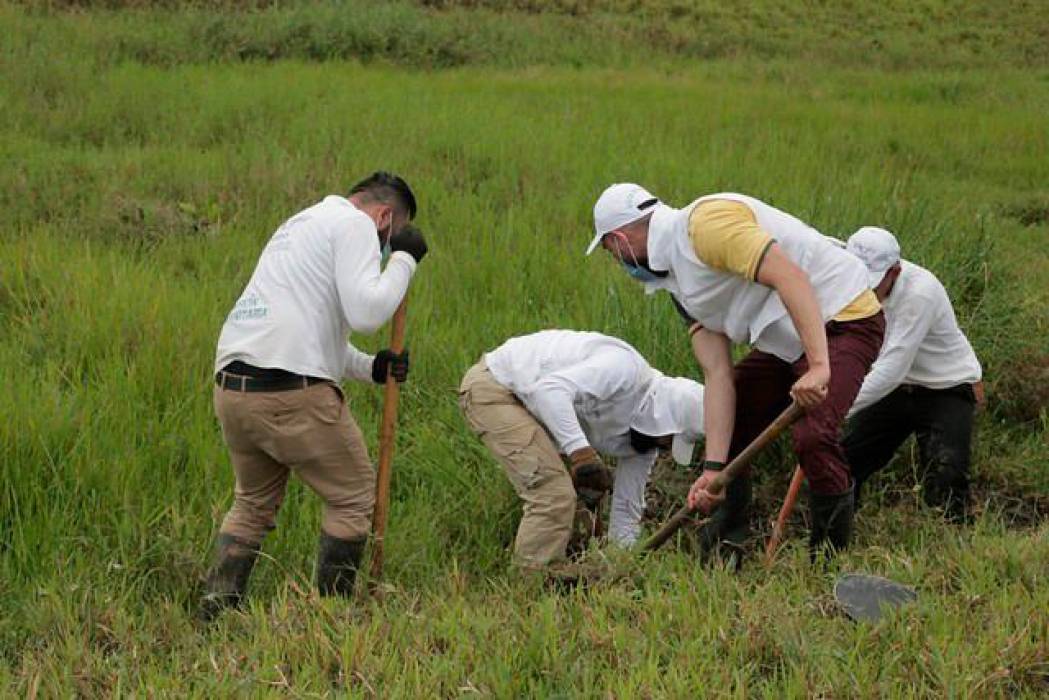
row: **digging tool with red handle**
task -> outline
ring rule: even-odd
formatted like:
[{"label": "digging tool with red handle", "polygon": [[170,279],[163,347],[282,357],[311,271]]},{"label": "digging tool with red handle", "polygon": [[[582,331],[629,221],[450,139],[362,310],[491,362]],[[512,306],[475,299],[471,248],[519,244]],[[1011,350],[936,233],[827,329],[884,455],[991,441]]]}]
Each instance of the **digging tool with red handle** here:
[{"label": "digging tool with red handle", "polygon": [[[388,516],[392,461],[395,445],[396,422],[399,393],[398,383],[392,375],[388,375],[384,387],[384,400],[380,431],[380,440],[376,494],[372,530],[372,545],[371,578],[373,585],[381,579],[384,561],[384,541]],[[404,348],[407,302],[407,294],[398,307],[393,317],[390,348],[392,352],[399,354]]]},{"label": "digging tool with red handle", "polygon": [[[720,493],[752,460],[758,453],[801,416],[803,409],[794,402],[771,423],[712,480],[707,490],[713,494]],[[692,514],[692,510],[687,504],[679,509],[643,546],[643,550],[650,551],[656,549],[672,536]]]},{"label": "digging tool with red handle", "polygon": [[766,545],[765,560],[766,565],[770,566],[781,543],[786,524],[792,513],[805,477],[800,465],[796,465],[783,505],[780,510],[769,540]]}]

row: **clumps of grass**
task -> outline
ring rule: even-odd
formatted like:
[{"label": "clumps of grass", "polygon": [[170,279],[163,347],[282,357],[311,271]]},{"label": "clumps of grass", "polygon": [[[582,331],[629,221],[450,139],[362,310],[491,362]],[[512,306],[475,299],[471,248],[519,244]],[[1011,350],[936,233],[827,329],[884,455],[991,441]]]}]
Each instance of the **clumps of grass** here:
[{"label": "clumps of grass", "polygon": [[1049,223],[1049,199],[1043,198],[1030,198],[1000,207],[1004,215],[1014,219],[1023,226],[1028,227],[1042,226]]},{"label": "clumps of grass", "polygon": [[107,215],[99,229],[105,233],[104,238],[142,248],[153,248],[172,237],[179,238],[208,235],[214,232],[215,224],[194,204],[187,202],[171,202],[155,199],[136,198],[126,195],[117,195],[105,210]]},{"label": "clumps of grass", "polygon": [[[336,3],[313,0],[294,2],[198,0],[188,6],[168,0],[109,0],[103,3],[39,0],[29,3],[34,9],[64,13],[62,28],[73,42],[88,45],[102,61],[133,60],[162,65],[219,60],[266,61],[291,58],[303,60],[357,59],[438,68],[474,64],[509,66],[534,65],[615,65],[750,56],[762,60],[795,59],[854,66],[875,65],[895,69],[989,66],[1044,66],[1049,58],[1037,3],[1014,3],[995,8],[992,16],[979,3],[956,1],[947,6],[894,0],[867,6],[829,4],[807,7],[801,16],[795,3],[785,0],[764,0],[730,8],[715,0],[686,3],[675,0],[396,0],[380,3],[351,0]],[[933,97],[950,102],[960,98],[958,84],[937,91]],[[83,13],[87,4],[115,10],[108,13]]]}]

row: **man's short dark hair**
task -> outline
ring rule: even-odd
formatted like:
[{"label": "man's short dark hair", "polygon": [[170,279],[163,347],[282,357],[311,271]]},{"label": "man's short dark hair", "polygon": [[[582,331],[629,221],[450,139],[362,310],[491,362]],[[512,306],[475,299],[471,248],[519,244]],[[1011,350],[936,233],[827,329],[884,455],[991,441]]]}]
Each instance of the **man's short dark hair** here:
[{"label": "man's short dark hair", "polygon": [[361,193],[368,195],[373,201],[394,205],[402,211],[406,212],[409,220],[414,219],[417,209],[416,199],[411,189],[404,179],[394,174],[384,171],[376,171],[356,184],[351,190],[350,195]]}]

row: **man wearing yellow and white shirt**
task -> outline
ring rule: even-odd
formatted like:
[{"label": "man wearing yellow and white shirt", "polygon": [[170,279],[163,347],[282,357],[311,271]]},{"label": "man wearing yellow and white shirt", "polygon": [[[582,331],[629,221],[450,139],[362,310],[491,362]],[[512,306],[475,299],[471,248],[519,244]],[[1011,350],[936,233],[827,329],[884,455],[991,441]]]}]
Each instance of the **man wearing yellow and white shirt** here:
[{"label": "man wearing yellow and white shirt", "polygon": [[[850,541],[854,506],[852,481],[840,440],[841,424],[881,346],[885,325],[879,302],[868,286],[866,270],[859,260],[837,247],[804,222],[757,199],[734,193],[709,194],[680,209],[670,208],[637,184],[616,184],[605,190],[594,207],[595,235],[588,253],[601,244],[652,292],[666,289],[689,317],[693,351],[704,372],[706,453],[702,473],[689,492],[689,504],[709,513],[725,498],[726,502],[703,533],[704,545],[740,544],[746,536],[750,493],[748,477],[737,479],[724,494],[715,496],[705,489],[720,468],[746,446],[794,399],[807,411],[793,428],[794,448],[810,486],[812,518],[810,549],[813,555],[826,546],[843,549]],[[750,344],[751,353],[733,368],[731,344]]]}]

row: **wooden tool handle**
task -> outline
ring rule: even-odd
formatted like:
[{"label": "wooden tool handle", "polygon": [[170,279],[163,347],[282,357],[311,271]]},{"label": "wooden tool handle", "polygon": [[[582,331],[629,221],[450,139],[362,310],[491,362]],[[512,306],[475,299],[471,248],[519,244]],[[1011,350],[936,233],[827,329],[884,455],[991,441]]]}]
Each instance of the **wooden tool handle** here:
[{"label": "wooden tool handle", "polygon": [[[794,402],[771,423],[717,475],[707,489],[712,493],[721,493],[733,479],[737,477],[757,454],[800,417],[803,410]],[[675,533],[692,512],[686,503],[643,545],[643,550],[654,550],[660,546]]]},{"label": "wooden tool handle", "polygon": [[795,469],[783,504],[780,510],[769,540],[766,546],[765,565],[771,565],[782,540],[786,525],[795,506],[804,478],[801,466],[797,465]]},{"label": "wooden tool handle", "polygon": [[[388,373],[384,387],[384,400],[380,431],[378,470],[372,532],[373,537],[372,546],[371,577],[374,582],[381,578],[384,561],[384,542],[389,506],[392,458],[394,454],[399,387],[397,382],[392,375]],[[391,351],[398,354],[402,352],[404,347],[407,306],[407,292],[393,316],[390,347]]]}]

